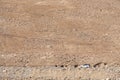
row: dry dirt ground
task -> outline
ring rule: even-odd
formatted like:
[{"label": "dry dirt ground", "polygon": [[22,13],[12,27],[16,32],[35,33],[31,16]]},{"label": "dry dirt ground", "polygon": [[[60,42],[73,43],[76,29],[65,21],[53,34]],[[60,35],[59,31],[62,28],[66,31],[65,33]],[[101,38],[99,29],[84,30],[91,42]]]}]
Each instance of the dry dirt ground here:
[{"label": "dry dirt ground", "polygon": [[[120,0],[0,0],[0,80],[120,80]],[[86,64],[90,65],[87,67],[84,65]]]}]

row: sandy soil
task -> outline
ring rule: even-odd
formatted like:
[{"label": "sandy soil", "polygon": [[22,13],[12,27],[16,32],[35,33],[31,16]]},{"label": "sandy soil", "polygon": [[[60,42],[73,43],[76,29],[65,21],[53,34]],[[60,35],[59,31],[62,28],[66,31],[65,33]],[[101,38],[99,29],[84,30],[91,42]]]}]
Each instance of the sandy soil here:
[{"label": "sandy soil", "polygon": [[[119,80],[120,78],[120,0],[0,0],[0,66],[0,80],[58,80]],[[89,63],[90,67],[88,68],[84,68],[79,66]]]}]

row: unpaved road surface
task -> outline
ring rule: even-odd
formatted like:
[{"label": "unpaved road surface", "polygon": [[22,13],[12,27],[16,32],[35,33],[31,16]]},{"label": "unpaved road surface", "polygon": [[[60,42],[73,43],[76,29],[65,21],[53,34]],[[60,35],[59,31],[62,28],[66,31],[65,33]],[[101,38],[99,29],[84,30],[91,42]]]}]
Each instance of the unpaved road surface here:
[{"label": "unpaved road surface", "polygon": [[[0,80],[120,80],[120,0],[0,0]],[[82,66],[87,63],[89,67]]]}]

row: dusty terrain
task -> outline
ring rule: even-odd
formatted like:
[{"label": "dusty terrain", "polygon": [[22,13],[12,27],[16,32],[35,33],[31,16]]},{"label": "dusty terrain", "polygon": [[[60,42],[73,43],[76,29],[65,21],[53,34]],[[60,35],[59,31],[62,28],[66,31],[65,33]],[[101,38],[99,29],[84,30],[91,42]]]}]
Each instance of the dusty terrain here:
[{"label": "dusty terrain", "polygon": [[[120,0],[0,0],[0,80],[120,80]],[[89,68],[79,67],[85,64],[89,64],[90,66]]]}]

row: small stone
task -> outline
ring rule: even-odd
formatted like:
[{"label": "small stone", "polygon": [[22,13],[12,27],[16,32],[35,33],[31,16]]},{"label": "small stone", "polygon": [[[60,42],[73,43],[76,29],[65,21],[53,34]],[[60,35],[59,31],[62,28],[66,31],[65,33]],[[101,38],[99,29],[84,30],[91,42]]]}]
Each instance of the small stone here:
[{"label": "small stone", "polygon": [[107,36],[110,34],[106,33],[104,34]]},{"label": "small stone", "polygon": [[3,57],[4,57],[4,55],[0,55]]},{"label": "small stone", "polygon": [[74,65],[74,68],[77,68],[78,66],[79,65]]},{"label": "small stone", "polygon": [[73,31],[77,31],[77,29],[73,29]]},{"label": "small stone", "polygon": [[110,78],[106,78],[105,80],[112,80]]},{"label": "small stone", "polygon": [[80,66],[82,67],[80,68],[90,68],[90,64],[84,64]]},{"label": "small stone", "polygon": [[51,48],[52,46],[51,45],[47,45],[47,48]]},{"label": "small stone", "polygon": [[4,70],[3,70],[4,73],[8,71]]}]

